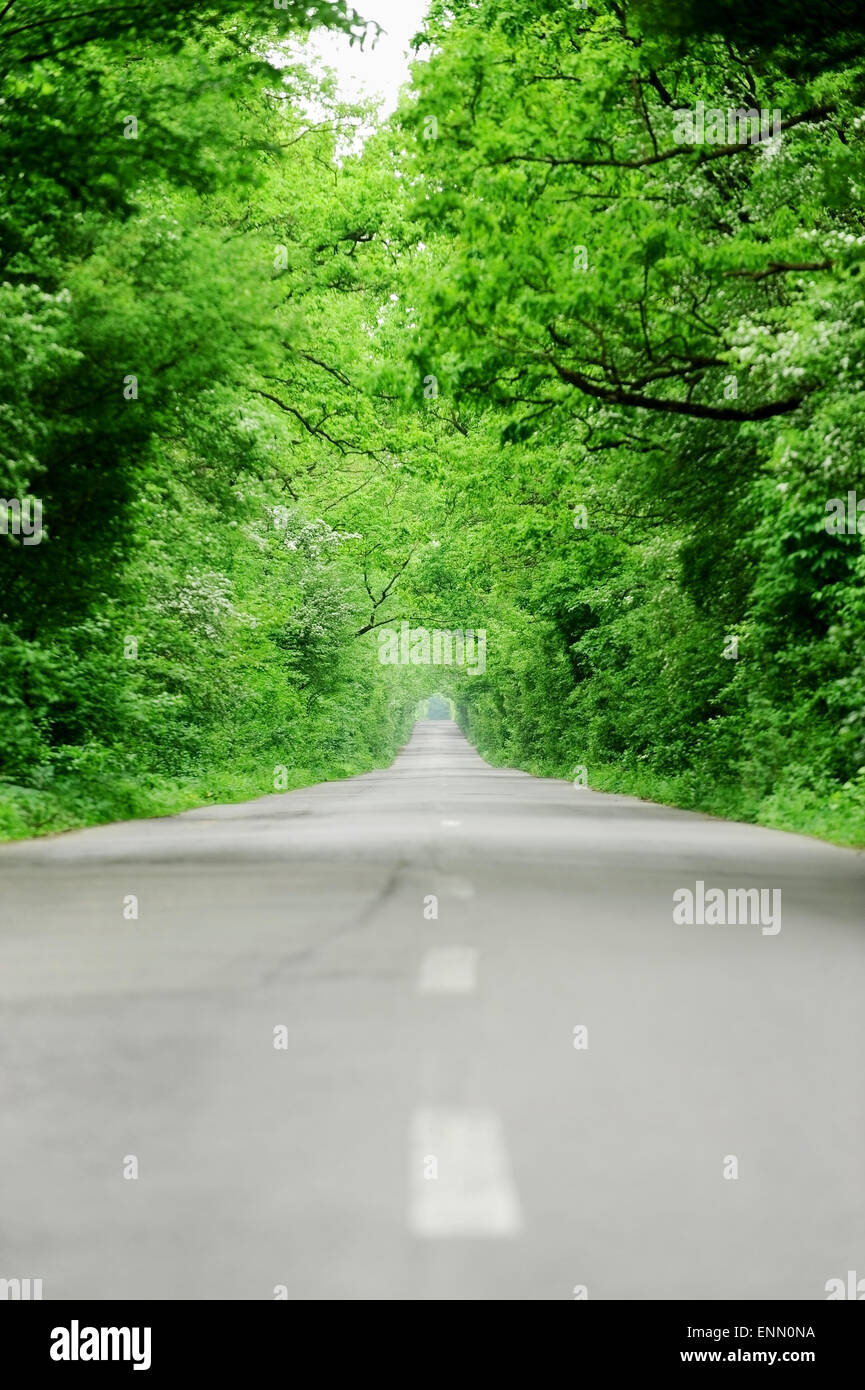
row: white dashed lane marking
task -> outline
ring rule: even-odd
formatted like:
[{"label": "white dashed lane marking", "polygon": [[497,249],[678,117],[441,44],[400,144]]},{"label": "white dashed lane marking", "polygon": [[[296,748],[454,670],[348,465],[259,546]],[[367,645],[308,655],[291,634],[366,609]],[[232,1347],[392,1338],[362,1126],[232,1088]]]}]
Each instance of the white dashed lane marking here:
[{"label": "white dashed lane marking", "polygon": [[442,827],[451,828],[459,827],[462,823],[458,820],[454,819],[444,819],[440,822]]},{"label": "white dashed lane marking", "polygon": [[490,1109],[419,1109],[412,1118],[410,1141],[409,1228],[413,1235],[424,1238],[471,1237],[511,1237],[521,1229],[522,1217],[498,1115]]},{"label": "white dashed lane marking", "polygon": [[477,981],[478,950],[473,947],[445,946],[429,950],[422,959],[418,981],[418,991],[422,994],[471,994],[476,990]]}]

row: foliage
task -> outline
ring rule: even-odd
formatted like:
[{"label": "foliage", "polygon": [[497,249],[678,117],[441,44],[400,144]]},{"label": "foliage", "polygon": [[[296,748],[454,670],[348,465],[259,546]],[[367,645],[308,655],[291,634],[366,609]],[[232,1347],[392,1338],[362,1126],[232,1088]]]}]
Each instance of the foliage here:
[{"label": "foliage", "polygon": [[[348,104],[283,41],[325,21],[363,38],[364,22],[345,4],[142,1],[133,6],[97,0],[77,19],[52,0],[3,9],[0,246],[0,495],[42,500],[42,541],[0,534],[0,833],[13,835],[250,796],[389,763],[423,697],[441,690],[487,757],[559,777],[585,765],[592,785],[865,844],[865,531],[827,532],[826,502],[865,488],[865,312],[862,215],[865,46],[857,13],[839,0],[828,18],[791,0],[768,15],[647,0],[577,7],[548,0],[432,0],[423,58],[394,120]],[[379,665],[377,633],[406,621],[418,627],[487,630],[486,671]],[[712,143],[683,142],[681,111],[765,109],[780,129]]]}]

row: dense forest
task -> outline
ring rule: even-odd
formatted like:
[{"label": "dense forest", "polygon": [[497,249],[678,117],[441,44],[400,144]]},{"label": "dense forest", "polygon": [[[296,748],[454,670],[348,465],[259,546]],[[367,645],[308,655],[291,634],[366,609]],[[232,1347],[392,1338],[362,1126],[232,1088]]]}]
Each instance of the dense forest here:
[{"label": "dense forest", "polygon": [[[54,0],[0,3],[0,375],[0,833],[9,837],[250,797],[388,765],[426,695],[447,694],[470,738],[491,762],[859,845],[865,845],[865,24],[852,4],[706,5],[669,0],[432,0],[409,86],[392,118],[342,100],[333,78],[304,60],[303,35],[325,24],[372,45],[376,27],[341,2],[220,0],[90,0],[80,11]],[[485,661],[436,665],[415,631],[485,634]]]}]

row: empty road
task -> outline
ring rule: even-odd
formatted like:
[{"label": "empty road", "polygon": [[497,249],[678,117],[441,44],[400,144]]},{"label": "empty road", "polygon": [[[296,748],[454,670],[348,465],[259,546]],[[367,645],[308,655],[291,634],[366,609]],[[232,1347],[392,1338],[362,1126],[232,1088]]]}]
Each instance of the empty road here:
[{"label": "empty road", "polygon": [[[865,1269],[862,1108],[865,856],[801,837],[735,824],[487,766],[450,722],[421,722],[390,770],[253,801],[0,847],[0,1278],[42,1278],[44,1298],[107,1299],[824,1299],[827,1280]],[[674,922],[674,904],[714,889],[764,889],[775,921]]]}]

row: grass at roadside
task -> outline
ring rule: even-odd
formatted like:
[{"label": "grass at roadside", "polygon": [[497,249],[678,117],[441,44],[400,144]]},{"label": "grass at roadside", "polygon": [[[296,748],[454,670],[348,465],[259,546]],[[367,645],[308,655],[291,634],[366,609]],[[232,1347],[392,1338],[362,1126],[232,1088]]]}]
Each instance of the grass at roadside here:
[{"label": "grass at roadside", "polygon": [[[114,822],[170,815],[208,805],[238,803],[274,793],[273,769],[254,768],[217,769],[211,774],[174,779],[151,777],[138,780],[105,777],[96,782],[72,778],[55,778],[49,789],[39,790],[7,784],[0,785],[0,841],[10,841]],[[339,780],[385,765],[371,760],[364,762],[339,761],[325,766],[289,768],[282,790],[294,790],[323,782]]]},{"label": "grass at roadside", "polygon": [[[15,840],[118,821],[170,815],[207,805],[237,803],[274,793],[273,768],[218,768],[211,773],[174,779],[151,776],[137,780],[105,773],[99,777],[56,777],[45,790],[0,783],[0,841]],[[591,767],[587,781],[592,790],[629,795],[652,802],[816,837],[844,847],[865,849],[865,773],[842,786],[816,789],[792,786],[760,799],[734,783],[707,784],[694,773],[666,778],[648,769],[609,764]],[[390,759],[365,759],[288,769],[284,790],[294,790],[324,782],[339,780],[389,765]],[[570,769],[527,763],[523,770],[539,776],[570,779]],[[514,765],[486,753],[482,754],[495,766]]]},{"label": "grass at roadside", "polygon": [[[724,818],[812,836],[843,847],[865,849],[865,769],[855,779],[843,785],[817,789],[792,785],[777,789],[772,795],[760,798],[733,782],[708,783],[694,774],[665,777],[647,768],[631,768],[613,763],[589,768],[588,785],[592,790],[628,795],[656,803],[709,814]],[[572,780],[570,768],[526,764],[524,770],[537,775]],[[505,761],[484,755],[497,766],[507,765]]]}]

